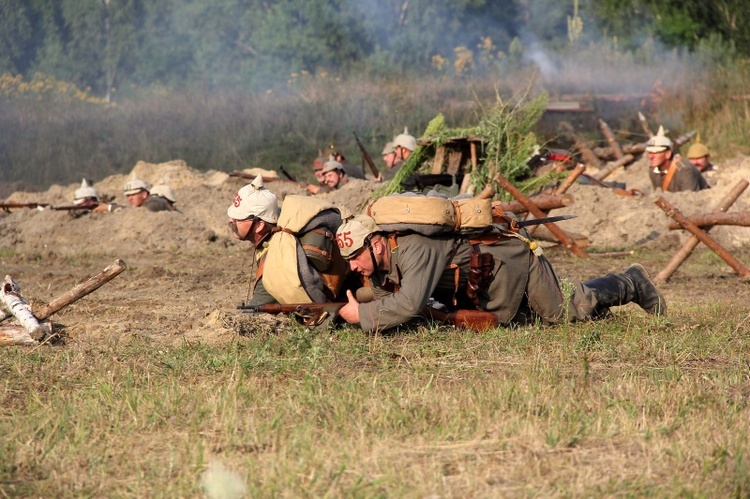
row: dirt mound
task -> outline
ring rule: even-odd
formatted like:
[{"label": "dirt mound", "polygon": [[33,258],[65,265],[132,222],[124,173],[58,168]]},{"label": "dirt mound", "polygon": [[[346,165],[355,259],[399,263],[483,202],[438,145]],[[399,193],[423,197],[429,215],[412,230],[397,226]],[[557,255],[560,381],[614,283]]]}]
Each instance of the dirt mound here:
[{"label": "dirt mound", "polygon": [[[576,199],[574,204],[553,212],[552,214],[575,214],[577,218],[561,223],[561,227],[588,236],[593,248],[607,250],[630,248],[647,245],[670,250],[675,249],[691,235],[684,231],[669,231],[668,226],[671,219],[653,203],[662,195],[686,216],[712,211],[740,180],[750,178],[750,158],[738,157],[719,165],[718,171],[708,173],[707,178],[712,188],[696,192],[663,193],[652,189],[648,176],[648,159],[643,158],[625,169],[620,169],[605,180],[625,183],[628,189],[635,188],[645,193],[644,197],[622,197],[611,190],[589,185],[576,184],[567,191]],[[719,226],[711,229],[711,235],[727,248],[739,247],[750,243],[750,228],[744,227]],[[750,192],[745,192],[728,211],[733,212],[750,210]]]},{"label": "dirt mound", "polygon": [[[200,172],[178,160],[160,164],[138,162],[130,174],[110,176],[94,184],[100,195],[114,197],[116,204],[127,205],[121,189],[133,173],[150,184],[165,183],[174,188],[180,213],[148,211],[144,209],[123,208],[112,213],[90,213],[80,216],[68,212],[22,209],[0,215],[0,248],[12,248],[15,252],[72,254],[91,253],[111,254],[122,257],[151,251],[196,252],[239,246],[230,236],[227,226],[226,208],[237,190],[249,181],[216,171]],[[621,197],[611,190],[576,183],[569,191],[576,203],[551,214],[574,214],[578,217],[562,223],[563,228],[589,237],[593,249],[609,250],[654,245],[668,249],[675,248],[689,236],[681,231],[668,231],[669,218],[653,202],[663,193],[653,192],[648,179],[646,158],[625,169],[621,169],[607,179],[625,183],[628,188],[637,188],[647,194],[643,197]],[[664,196],[686,215],[712,210],[739,180],[750,177],[750,158],[739,157],[718,166],[719,170],[709,175],[711,189],[699,192],[668,193]],[[352,180],[339,190],[320,196],[355,213],[363,209],[377,184],[362,180]],[[14,202],[42,202],[54,204],[69,204],[79,183],[65,186],[56,185],[41,193],[15,192],[6,200]],[[728,248],[743,246],[750,241],[750,229],[743,227],[716,227],[710,233]],[[308,195],[304,188],[292,182],[274,181],[266,184],[281,199],[290,194]],[[750,207],[750,194],[744,194],[730,211],[747,211]]]},{"label": "dirt mound", "polygon": [[[79,255],[83,253],[102,253],[124,257],[149,251],[181,251],[194,252],[240,245],[231,236],[227,226],[226,210],[237,190],[250,181],[233,177],[218,171],[199,172],[180,160],[159,164],[138,162],[129,174],[110,176],[94,184],[101,197],[114,199],[116,204],[128,206],[122,190],[124,185],[133,174],[151,184],[165,183],[175,190],[179,212],[153,212],[143,209],[122,208],[110,213],[81,213],[48,210],[20,209],[7,213],[0,212],[0,248],[11,248],[18,253],[40,254],[51,252],[64,255]],[[321,196],[336,204],[358,212],[363,207],[376,185],[366,181],[352,180],[341,190]],[[5,201],[22,203],[35,202],[65,205],[72,203],[74,191],[81,185],[76,183],[65,186],[56,185],[43,192],[14,192]],[[291,182],[279,181],[265,184],[281,199],[290,194],[309,195],[303,187]]]}]

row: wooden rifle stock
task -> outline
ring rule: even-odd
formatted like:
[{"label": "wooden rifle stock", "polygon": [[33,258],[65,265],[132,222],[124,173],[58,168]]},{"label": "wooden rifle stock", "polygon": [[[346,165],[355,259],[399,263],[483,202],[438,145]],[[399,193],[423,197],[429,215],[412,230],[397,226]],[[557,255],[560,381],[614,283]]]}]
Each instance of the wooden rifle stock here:
[{"label": "wooden rifle stock", "polygon": [[0,203],[0,209],[4,210],[4,211],[8,212],[12,209],[22,208],[41,209],[45,208],[50,206],[50,203],[40,203],[32,202],[30,203]]},{"label": "wooden rifle stock", "polygon": [[361,142],[355,130],[353,133],[357,144],[361,152],[364,162],[367,164],[375,178],[379,178],[380,173],[374,162],[372,158],[364,146]]},{"label": "wooden rifle stock", "polygon": [[493,313],[485,311],[466,309],[461,309],[451,312],[447,312],[430,307],[425,307],[422,312],[426,318],[446,323],[461,328],[470,329],[481,332],[498,326],[501,324],[498,317]]},{"label": "wooden rifle stock", "polygon": [[248,305],[242,304],[236,308],[243,311],[241,312],[250,314],[259,313],[279,314],[294,313],[302,315],[307,315],[313,313],[327,312],[331,314],[337,313],[347,302],[328,302],[326,303],[309,303],[281,304],[277,303],[258,305]]}]

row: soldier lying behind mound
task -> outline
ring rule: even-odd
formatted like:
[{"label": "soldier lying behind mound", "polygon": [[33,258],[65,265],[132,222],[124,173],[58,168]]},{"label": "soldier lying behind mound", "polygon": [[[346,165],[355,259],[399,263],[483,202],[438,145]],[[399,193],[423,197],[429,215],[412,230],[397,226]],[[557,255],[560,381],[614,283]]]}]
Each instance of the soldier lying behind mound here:
[{"label": "soldier lying behind mound", "polygon": [[338,208],[325,201],[306,196],[287,196],[280,211],[276,196],[263,186],[262,177],[256,177],[252,183],[240,189],[228,209],[229,224],[236,239],[250,241],[257,250],[258,269],[252,297],[248,305],[331,302],[339,297],[348,269],[334,242],[334,232],[343,221]]},{"label": "soldier lying behind mound", "polygon": [[[161,191],[162,195],[152,195],[150,186],[144,181],[138,178],[134,173],[131,178],[125,185],[124,190],[128,203],[132,207],[143,207],[153,212],[164,211],[176,211],[173,206],[173,202],[168,201],[163,195],[164,191]],[[174,193],[167,187],[171,193],[174,198]]]},{"label": "soldier lying behind mound", "polygon": [[[467,240],[452,234],[429,237],[415,233],[399,235],[386,233],[368,215],[359,215],[337,229],[337,239],[342,255],[352,270],[371,279],[373,300],[365,303],[358,302],[351,292],[347,292],[348,302],[340,311],[340,316],[349,323],[358,324],[366,331],[380,331],[400,325],[418,316],[431,297],[444,304],[454,304],[458,308],[480,309],[494,313],[503,325],[527,323],[535,319],[548,323],[599,318],[608,315],[610,307],[634,302],[650,314],[664,314],[667,307],[662,296],[649,279],[645,269],[639,264],[632,265],[621,274],[611,274],[583,283],[571,280],[560,281],[548,260],[532,251],[529,240],[523,237],[500,237],[491,245],[479,243],[473,245]],[[571,288],[572,296],[567,301],[563,289]]]}]

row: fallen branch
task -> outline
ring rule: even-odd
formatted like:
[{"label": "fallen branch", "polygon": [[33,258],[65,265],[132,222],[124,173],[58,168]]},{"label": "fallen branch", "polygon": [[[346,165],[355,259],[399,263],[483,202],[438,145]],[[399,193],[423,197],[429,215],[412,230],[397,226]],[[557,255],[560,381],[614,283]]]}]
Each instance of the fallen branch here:
[{"label": "fallen branch", "polygon": [[[570,205],[574,203],[574,199],[572,195],[568,194],[562,195],[542,195],[529,198],[534,204],[538,208],[543,211],[548,211]],[[529,209],[520,202],[518,201],[502,202],[496,201],[492,203],[492,207],[500,206],[502,210],[518,214],[526,213]]]},{"label": "fallen branch", "polygon": [[23,326],[17,325],[5,325],[0,327],[0,346],[11,346],[15,345],[26,346],[35,346],[39,344],[39,342],[33,339],[27,330]]},{"label": "fallen branch", "polygon": [[94,291],[114,278],[128,268],[123,260],[118,259],[99,273],[86,281],[76,286],[37,311],[35,315],[40,320],[44,320],[64,308]]},{"label": "fallen branch", "polygon": [[22,326],[34,340],[38,340],[51,333],[50,330],[40,323],[34,315],[28,302],[20,293],[20,288],[11,276],[6,276],[2,288],[2,292],[0,295],[4,310],[14,316]]},{"label": "fallen branch", "polygon": [[[718,225],[745,226],[750,226],[750,212],[737,212],[727,213],[717,212],[705,214],[698,214],[688,217],[688,220],[699,227],[704,227]],[[669,230],[679,230],[684,228],[679,223],[672,221],[669,225]]]}]

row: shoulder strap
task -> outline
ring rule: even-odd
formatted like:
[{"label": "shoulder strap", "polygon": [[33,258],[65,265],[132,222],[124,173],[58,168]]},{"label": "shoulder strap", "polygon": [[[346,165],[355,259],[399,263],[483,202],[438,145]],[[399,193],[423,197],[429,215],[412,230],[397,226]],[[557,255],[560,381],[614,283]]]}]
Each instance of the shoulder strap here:
[{"label": "shoulder strap", "polygon": [[677,170],[678,170],[679,156],[673,157],[669,168],[663,180],[661,188],[663,192],[667,192],[668,188]]}]

